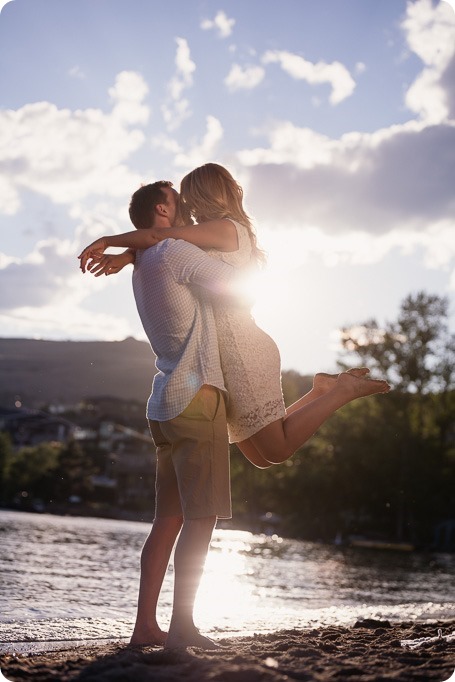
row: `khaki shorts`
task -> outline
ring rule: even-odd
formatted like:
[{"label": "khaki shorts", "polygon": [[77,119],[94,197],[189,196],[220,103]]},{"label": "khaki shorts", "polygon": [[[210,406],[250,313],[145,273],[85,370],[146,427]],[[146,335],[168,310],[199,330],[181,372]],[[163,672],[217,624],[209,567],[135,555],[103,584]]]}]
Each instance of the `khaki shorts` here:
[{"label": "khaki shorts", "polygon": [[155,518],[183,515],[186,519],[205,518],[211,516],[222,518],[232,518],[231,503],[229,453],[224,396],[219,390],[211,386],[203,385],[186,409],[177,417],[166,422],[149,421],[150,430],[157,449]]}]

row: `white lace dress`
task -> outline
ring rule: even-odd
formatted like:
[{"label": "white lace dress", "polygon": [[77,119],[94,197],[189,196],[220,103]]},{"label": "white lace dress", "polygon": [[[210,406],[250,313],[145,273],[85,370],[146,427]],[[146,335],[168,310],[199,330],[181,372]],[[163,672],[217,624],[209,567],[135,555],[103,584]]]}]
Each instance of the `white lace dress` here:
[{"label": "white lace dress", "polygon": [[[245,440],[268,424],[281,418],[286,414],[281,385],[281,367],[279,350],[272,338],[257,326],[248,308],[222,301],[218,298],[214,304],[214,312],[217,329],[222,369],[229,396],[227,412],[229,439],[231,443]],[[247,266],[250,261],[252,249],[247,227],[233,221],[236,228],[239,246],[236,252],[223,253],[212,249],[208,251],[209,255],[237,267]]]}]

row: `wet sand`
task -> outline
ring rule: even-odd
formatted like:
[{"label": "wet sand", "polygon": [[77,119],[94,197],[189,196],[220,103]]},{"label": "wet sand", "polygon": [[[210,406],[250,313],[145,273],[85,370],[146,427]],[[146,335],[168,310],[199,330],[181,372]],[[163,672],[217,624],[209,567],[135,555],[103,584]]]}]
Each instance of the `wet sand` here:
[{"label": "wet sand", "polygon": [[[157,647],[130,648],[123,643],[69,647],[56,651],[31,654],[5,654],[0,659],[0,667],[5,679],[12,681],[48,682],[54,680],[61,682],[80,680],[86,682],[182,682],[281,682],[296,680],[311,682],[346,680],[353,682],[381,682],[387,680],[403,681],[442,682],[451,678],[455,681],[455,631],[455,621],[424,623],[404,623],[391,625],[388,621],[357,621],[352,627],[333,626],[304,630],[286,630],[268,634],[217,639],[222,649],[214,651],[195,649],[167,651]],[[402,641],[437,637],[436,641],[423,642],[417,649],[402,645]]]}]

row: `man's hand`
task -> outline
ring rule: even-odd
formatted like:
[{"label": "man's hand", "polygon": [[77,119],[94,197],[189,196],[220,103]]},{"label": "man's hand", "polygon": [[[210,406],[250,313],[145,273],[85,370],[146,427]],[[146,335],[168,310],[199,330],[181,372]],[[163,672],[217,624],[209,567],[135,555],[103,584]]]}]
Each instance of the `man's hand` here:
[{"label": "man's hand", "polygon": [[101,237],[86,247],[84,249],[78,257],[80,260],[80,268],[84,274],[87,268],[87,263],[91,258],[99,262],[108,246],[106,237]]},{"label": "man's hand", "polygon": [[134,251],[129,250],[119,254],[109,254],[97,256],[92,256],[90,261],[86,263],[86,270],[98,277],[103,274],[106,275],[117,274],[128,264],[134,264],[135,256]]}]

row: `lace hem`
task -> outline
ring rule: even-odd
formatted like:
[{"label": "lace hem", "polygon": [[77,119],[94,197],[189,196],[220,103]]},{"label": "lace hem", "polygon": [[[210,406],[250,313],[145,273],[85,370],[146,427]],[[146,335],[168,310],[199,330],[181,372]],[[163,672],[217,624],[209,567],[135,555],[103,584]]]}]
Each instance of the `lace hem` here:
[{"label": "lace hem", "polygon": [[248,438],[256,433],[269,424],[285,416],[285,409],[282,399],[273,399],[243,415],[232,415],[232,422],[228,413],[228,420],[229,442],[232,443],[239,442]]}]

